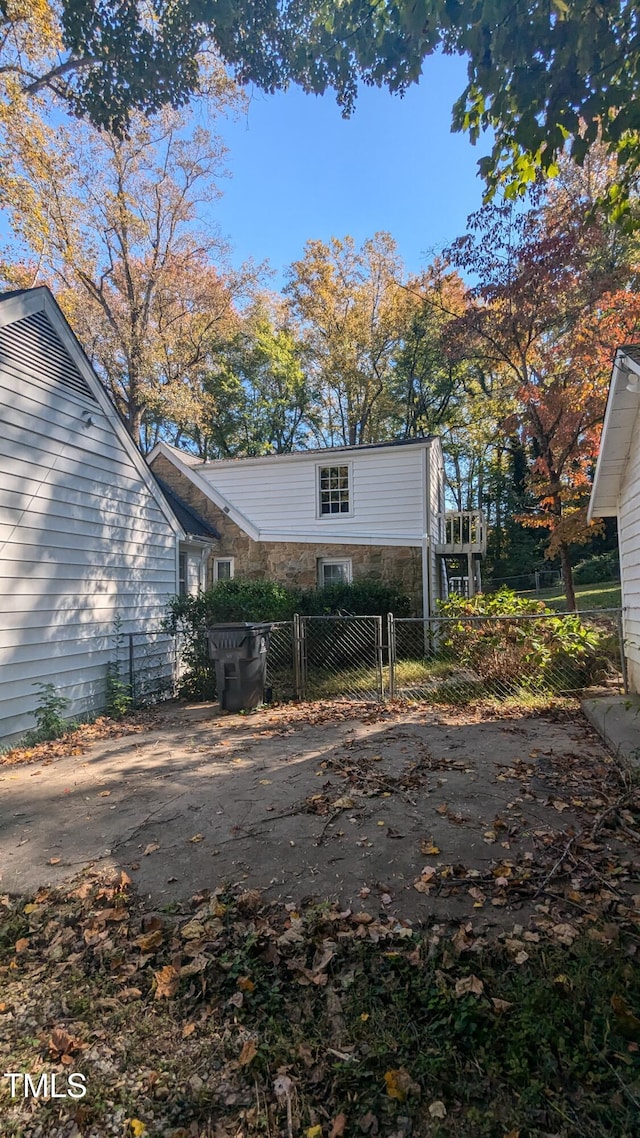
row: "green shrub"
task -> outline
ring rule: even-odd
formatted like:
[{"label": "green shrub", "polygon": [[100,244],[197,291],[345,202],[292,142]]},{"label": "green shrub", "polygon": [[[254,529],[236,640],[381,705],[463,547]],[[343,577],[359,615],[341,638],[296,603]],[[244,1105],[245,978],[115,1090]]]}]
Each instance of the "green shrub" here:
[{"label": "green shrub", "polygon": [[[434,653],[456,661],[460,667],[469,669],[482,681],[488,690],[494,689],[500,693],[521,689],[553,691],[577,690],[602,677],[607,669],[604,634],[598,627],[583,623],[576,613],[560,615],[547,608],[542,601],[522,597],[506,588],[490,595],[479,594],[470,599],[453,595],[439,605],[440,615],[450,620],[435,634]],[[471,617],[503,618],[482,620]],[[527,616],[534,619],[508,619]]]},{"label": "green shrub", "polygon": [[29,746],[59,738],[75,726],[75,722],[64,720],[63,715],[69,704],[69,700],[65,697],[58,694],[54,684],[50,682],[36,682],[32,685],[40,690],[34,715],[36,722],[36,728],[27,732],[22,741],[23,745]]},{"label": "green shrub", "polygon": [[[183,668],[179,692],[184,698],[205,700],[215,698],[215,669],[209,658],[206,629],[216,623],[247,621],[279,622],[292,620],[294,615],[385,615],[390,611],[399,616],[408,615],[410,608],[410,600],[400,589],[366,579],[349,584],[336,584],[322,589],[302,590],[267,580],[247,580],[236,578],[218,583],[212,588],[193,596],[175,596],[169,603],[164,629],[180,636]],[[318,636],[329,636],[329,632],[317,630]]]},{"label": "green shrub", "polygon": [[575,568],[573,572],[574,583],[578,585],[596,583],[620,579],[620,570],[619,555],[616,549],[609,552],[597,555],[579,563]]}]

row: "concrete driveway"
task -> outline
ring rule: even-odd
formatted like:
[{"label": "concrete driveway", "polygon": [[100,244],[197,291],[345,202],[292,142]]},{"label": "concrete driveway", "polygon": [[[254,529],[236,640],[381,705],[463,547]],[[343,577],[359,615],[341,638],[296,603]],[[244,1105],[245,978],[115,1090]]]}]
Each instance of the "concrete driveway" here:
[{"label": "concrete driveway", "polygon": [[[294,902],[307,898],[339,900],[343,907],[382,907],[413,919],[460,916],[471,879],[510,873],[513,866],[536,861],[568,835],[589,827],[598,808],[598,789],[616,777],[614,762],[580,713],[485,719],[471,713],[452,715],[425,709],[404,711],[336,704],[264,709],[247,716],[220,715],[213,706],[165,707],[145,733],[102,741],[83,754],[59,758],[48,765],[0,765],[0,891],[28,893],[45,884],[58,884],[90,865],[123,867],[153,907],[183,902],[198,890],[226,884],[267,891],[268,896]],[[465,878],[465,890],[432,890],[432,880]],[[497,919],[506,902],[494,891],[486,899]]]}]

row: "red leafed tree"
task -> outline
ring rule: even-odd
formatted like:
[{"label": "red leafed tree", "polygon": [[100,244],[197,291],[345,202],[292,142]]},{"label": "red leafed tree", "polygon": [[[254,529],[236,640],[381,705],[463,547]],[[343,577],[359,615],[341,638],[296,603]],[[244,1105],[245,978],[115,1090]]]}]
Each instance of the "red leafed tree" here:
[{"label": "red leafed tree", "polygon": [[482,386],[490,375],[495,386],[496,375],[511,398],[512,411],[503,427],[510,434],[518,433],[530,458],[528,482],[532,504],[522,522],[549,530],[546,556],[561,560],[568,609],[576,609],[571,563],[571,547],[587,540],[594,530],[587,525],[586,512],[615,348],[640,336],[640,298],[634,289],[631,251],[620,236],[596,218],[586,195],[569,196],[563,188],[525,213],[506,205],[487,208],[471,219],[471,231],[449,249],[451,264],[477,277],[480,283],[469,290],[467,311],[448,326],[451,353],[474,363]]}]

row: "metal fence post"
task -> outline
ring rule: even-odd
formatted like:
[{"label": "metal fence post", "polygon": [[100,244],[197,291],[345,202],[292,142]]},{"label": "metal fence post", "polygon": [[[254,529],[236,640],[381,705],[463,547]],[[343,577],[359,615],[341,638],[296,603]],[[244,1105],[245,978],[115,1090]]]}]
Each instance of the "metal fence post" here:
[{"label": "metal fence post", "polygon": [[383,627],[382,616],[378,616],[374,618],[375,622],[375,641],[376,663],[377,694],[379,702],[384,702],[385,695],[384,688],[383,649]]},{"label": "metal fence post", "polygon": [[128,633],[128,654],[129,676],[129,690],[132,704],[135,704],[135,699],[134,682],[135,678],[134,667],[134,656],[133,633]]},{"label": "metal fence post", "polygon": [[293,650],[294,684],[295,697],[298,699],[303,699],[305,694],[305,656],[304,647],[305,631],[302,619],[299,614],[295,613],[293,617]]},{"label": "metal fence post", "polygon": [[395,637],[396,633],[394,617],[392,613],[387,613],[388,654],[389,682],[389,698],[395,699],[395,674],[396,652],[396,644]]}]

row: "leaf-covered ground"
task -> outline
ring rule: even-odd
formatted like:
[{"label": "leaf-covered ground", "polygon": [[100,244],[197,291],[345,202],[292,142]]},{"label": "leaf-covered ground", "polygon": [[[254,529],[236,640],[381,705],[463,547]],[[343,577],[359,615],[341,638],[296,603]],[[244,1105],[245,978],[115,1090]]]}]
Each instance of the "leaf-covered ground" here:
[{"label": "leaf-covered ground", "polygon": [[585,896],[572,919],[565,914],[567,882],[560,869],[554,879],[557,899],[540,902],[535,919],[488,939],[472,923],[416,929],[401,920],[317,905],[301,910],[265,905],[259,893],[202,892],[179,914],[146,912],[126,875],[85,874],[66,890],[42,890],[30,899],[2,897],[0,924],[0,1036],[4,1071],[58,1074],[58,1089],[71,1072],[84,1073],[88,1093],[80,1100],[10,1100],[8,1079],[1,1080],[2,1138],[137,1135],[336,1138],[353,1135],[513,1138],[633,1136],[640,1112],[640,967],[640,894],[622,901],[608,885]]},{"label": "leaf-covered ground", "polygon": [[[590,736],[574,709],[541,719],[480,713],[430,723],[422,712],[308,705],[239,720],[192,724],[185,740],[184,712],[168,709],[172,725],[118,744],[116,759],[126,770],[161,738],[175,756],[194,757],[212,788],[220,760],[208,757],[218,731],[235,798],[250,756],[259,747],[248,793],[256,802],[296,778],[285,822],[305,826],[306,847],[288,831],[282,846],[294,869],[305,856],[343,879],[357,856],[380,848],[388,878],[361,879],[347,908],[323,900],[322,892],[284,902],[253,888],[255,873],[224,879],[221,855],[198,861],[211,842],[204,821],[194,836],[190,812],[172,847],[165,823],[159,849],[149,828],[136,836],[133,862],[97,863],[76,876],[23,895],[0,894],[0,1071],[56,1076],[58,1093],[73,1073],[85,1075],[85,1097],[36,1099],[10,1096],[10,1079],[0,1077],[1,1138],[486,1138],[633,1138],[640,1114],[640,790]],[[224,882],[210,891],[152,896],[135,881],[166,845],[166,881],[178,881],[177,860],[187,849],[191,879]],[[110,735],[105,750],[88,748],[77,771],[87,771],[104,826],[116,794],[131,797],[129,782],[103,788]],[[60,754],[37,753],[34,764],[6,771],[4,795],[36,776],[49,757],[48,777],[67,773],[72,737]],[[408,846],[405,884],[394,890],[389,859]],[[156,759],[172,785],[179,776],[162,753]],[[54,806],[61,825],[70,808],[67,796]],[[250,846],[258,870],[262,846]],[[410,811],[422,821],[409,834]],[[317,734],[324,745],[321,755],[312,750]]]}]

